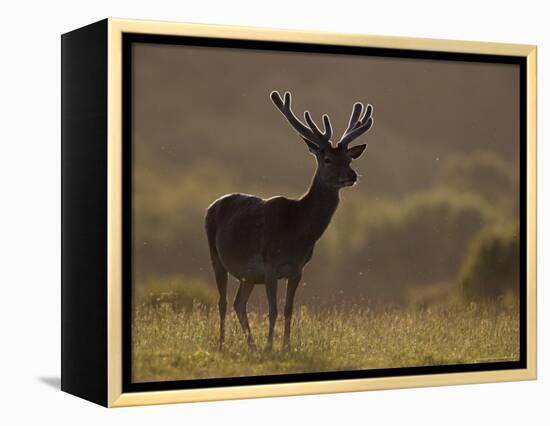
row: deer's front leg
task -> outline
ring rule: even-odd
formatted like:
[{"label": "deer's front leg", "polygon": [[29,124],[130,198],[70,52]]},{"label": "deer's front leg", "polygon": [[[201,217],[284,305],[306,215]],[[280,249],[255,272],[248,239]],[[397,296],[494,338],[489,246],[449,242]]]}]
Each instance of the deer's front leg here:
[{"label": "deer's front leg", "polygon": [[267,342],[267,349],[271,351],[273,344],[273,337],[275,325],[278,313],[277,310],[277,291],[278,283],[277,279],[275,275],[267,277],[265,285],[269,308],[269,328]]},{"label": "deer's front leg", "polygon": [[301,273],[295,276],[288,279],[287,282],[286,296],[284,313],[285,319],[284,333],[284,337],[283,344],[285,348],[289,348],[290,344],[290,335],[291,325],[293,310],[293,305],[295,293],[299,283],[301,279]]},{"label": "deer's front leg", "polygon": [[234,304],[234,308],[250,349],[255,349],[255,344],[251,332],[248,320],[247,311],[247,302],[254,287],[254,284],[243,281],[241,281],[235,299]]}]

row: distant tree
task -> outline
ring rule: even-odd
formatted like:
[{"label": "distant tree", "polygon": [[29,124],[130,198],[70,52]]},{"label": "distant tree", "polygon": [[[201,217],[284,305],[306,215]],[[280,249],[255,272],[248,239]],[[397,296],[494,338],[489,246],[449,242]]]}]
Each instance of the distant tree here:
[{"label": "distant tree", "polygon": [[476,300],[501,297],[510,294],[517,298],[519,289],[519,283],[520,275],[519,271],[520,263],[519,236],[519,229],[517,225],[487,229],[474,239],[470,245],[462,265],[458,281],[459,289],[464,298],[468,300]]},{"label": "distant tree", "polygon": [[436,184],[453,190],[457,192],[475,194],[485,201],[498,206],[506,215],[517,214],[517,193],[519,186],[517,166],[506,161],[493,152],[475,152],[469,155],[459,154],[451,156],[443,165],[436,179]]},{"label": "distant tree", "polygon": [[320,247],[319,258],[308,273],[311,282],[338,280],[341,284],[344,298],[364,297],[380,301],[403,302],[414,288],[418,289],[436,284],[446,283],[449,290],[456,279],[464,254],[469,243],[487,224],[495,221],[495,215],[490,206],[478,197],[440,189],[410,195],[402,200],[372,200],[368,197],[350,204],[348,211],[336,220],[334,228]]}]

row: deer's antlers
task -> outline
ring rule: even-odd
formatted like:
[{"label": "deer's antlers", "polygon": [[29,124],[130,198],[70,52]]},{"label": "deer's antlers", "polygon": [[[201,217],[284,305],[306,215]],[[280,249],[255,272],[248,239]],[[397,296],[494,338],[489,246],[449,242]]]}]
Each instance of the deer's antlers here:
[{"label": "deer's antlers", "polygon": [[[319,148],[331,147],[332,128],[329,117],[325,114],[323,116],[324,132],[321,132],[312,119],[308,110],[304,111],[304,116],[307,126],[296,117],[291,108],[291,95],[289,91],[284,93],[284,101],[276,90],[271,93],[271,99],[275,105],[291,125],[299,134],[303,138],[313,143]],[[347,149],[349,144],[355,139],[367,131],[372,127],[374,121],[372,116],[373,108],[369,103],[365,109],[362,103],[358,102],[354,104],[348,126],[337,145]]]},{"label": "deer's antlers", "polygon": [[363,103],[357,102],[354,105],[348,126],[337,145],[347,148],[350,142],[369,130],[372,126],[374,121],[372,117],[373,107],[369,103],[364,111]]},{"label": "deer's antlers", "polygon": [[276,90],[271,93],[271,99],[275,105],[291,125],[302,137],[315,144],[320,149],[331,146],[330,139],[332,136],[332,128],[329,117],[327,115],[323,115],[324,130],[322,133],[312,119],[310,114],[307,110],[304,112],[304,116],[307,126],[305,125],[296,117],[291,108],[291,95],[289,91],[284,94],[284,101]]}]

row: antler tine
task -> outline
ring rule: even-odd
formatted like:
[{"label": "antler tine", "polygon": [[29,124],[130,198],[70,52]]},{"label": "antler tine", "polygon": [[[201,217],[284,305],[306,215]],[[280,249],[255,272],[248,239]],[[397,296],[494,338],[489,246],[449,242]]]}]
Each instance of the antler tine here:
[{"label": "antler tine", "polygon": [[329,116],[325,114],[324,114],[322,118],[323,118],[324,130],[324,135],[327,141],[329,141],[332,136],[332,127]]},{"label": "antler tine", "polygon": [[342,137],[338,143],[339,146],[347,147],[351,141],[355,139],[370,129],[374,121],[372,117],[373,107],[369,103],[365,110],[363,106],[360,102],[354,103],[354,105],[348,126]]},{"label": "antler tine", "polygon": [[352,113],[350,117],[350,121],[349,122],[348,127],[344,133],[345,134],[346,134],[355,128],[360,120],[360,118],[363,112],[363,104],[360,102],[356,102],[353,107]]},{"label": "antler tine", "polygon": [[296,117],[291,108],[291,101],[292,101],[290,92],[286,92],[283,100],[277,91],[273,91],[270,96],[273,103],[285,117],[291,125],[301,136],[309,141],[314,143],[320,147],[324,147],[328,142],[332,134],[332,128],[328,119],[324,117],[323,118],[325,128],[323,134],[312,120],[308,111],[304,112],[305,119],[309,127],[305,125]]},{"label": "antler tine", "polygon": [[318,140],[324,143],[328,143],[332,135],[332,128],[330,120],[326,114],[323,116],[324,132],[321,132],[311,117],[309,111],[305,111],[304,114],[305,119],[308,125]]}]

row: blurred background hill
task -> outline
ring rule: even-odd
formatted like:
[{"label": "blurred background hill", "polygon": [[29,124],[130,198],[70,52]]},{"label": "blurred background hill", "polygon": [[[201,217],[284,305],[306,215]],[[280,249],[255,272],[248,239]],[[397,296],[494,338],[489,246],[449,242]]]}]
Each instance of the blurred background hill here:
[{"label": "blurred background hill", "polygon": [[[355,100],[374,104],[375,126],[360,140],[369,144],[365,155],[353,164],[361,176],[359,186],[341,191],[342,200],[331,225],[317,245],[313,259],[306,268],[297,302],[327,303],[354,300],[391,303],[427,303],[451,297],[469,299],[513,294],[520,281],[513,262],[518,260],[519,182],[519,68],[511,65],[227,49],[139,44],[134,47],[133,124],[134,166],[134,260],[135,286],[144,294],[158,282],[190,282],[215,289],[203,225],[204,210],[217,198],[230,192],[244,192],[266,197],[277,195],[296,197],[306,191],[314,171],[314,158],[267,98],[271,90],[293,91],[295,112],[300,115],[308,108],[318,122],[322,112],[330,115],[337,138],[345,127]],[[264,303],[263,287],[253,292],[252,303]]]}]

